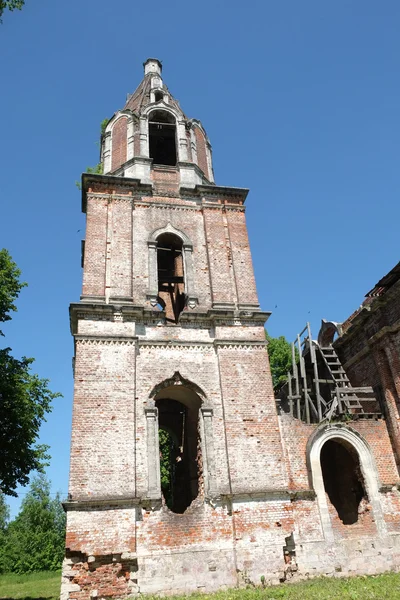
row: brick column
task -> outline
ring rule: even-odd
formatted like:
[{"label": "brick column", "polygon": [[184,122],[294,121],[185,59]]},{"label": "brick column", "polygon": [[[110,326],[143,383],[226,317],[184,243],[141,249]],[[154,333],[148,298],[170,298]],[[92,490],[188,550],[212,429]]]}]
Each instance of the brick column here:
[{"label": "brick column", "polygon": [[391,359],[390,351],[385,347],[383,348],[377,348],[373,350],[373,355],[383,387],[385,397],[386,411],[387,426],[395,456],[397,466],[400,473],[400,419],[396,397],[396,388],[393,381],[392,371],[390,363]]},{"label": "brick column", "polygon": [[159,449],[158,426],[158,408],[150,408],[145,410],[146,417],[147,441],[148,469],[148,497],[154,499],[160,498],[161,491]]}]

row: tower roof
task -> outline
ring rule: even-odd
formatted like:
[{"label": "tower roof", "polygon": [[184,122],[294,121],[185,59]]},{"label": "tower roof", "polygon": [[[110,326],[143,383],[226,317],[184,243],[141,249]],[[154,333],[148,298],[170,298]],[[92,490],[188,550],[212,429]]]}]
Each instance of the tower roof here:
[{"label": "tower roof", "polygon": [[123,110],[130,110],[139,115],[146,106],[151,103],[151,90],[160,90],[167,96],[169,105],[182,114],[183,118],[187,118],[183,112],[178,101],[173,97],[164,83],[161,76],[162,69],[162,65],[161,61],[155,58],[149,58],[143,63],[144,67],[144,78],[134,92],[128,96],[126,103]]},{"label": "tower roof", "polygon": [[[103,165],[103,173],[139,179],[144,183],[160,188],[170,184],[169,179],[175,178],[175,187],[192,188],[197,185],[214,183],[211,148],[207,135],[199,120],[187,118],[176,99],[170,93],[162,78],[162,63],[156,58],[148,58],[144,64],[144,76],[138,87],[127,99],[123,109],[116,112],[107,124],[102,140],[101,161]],[[165,173],[165,166],[170,169]]]}]

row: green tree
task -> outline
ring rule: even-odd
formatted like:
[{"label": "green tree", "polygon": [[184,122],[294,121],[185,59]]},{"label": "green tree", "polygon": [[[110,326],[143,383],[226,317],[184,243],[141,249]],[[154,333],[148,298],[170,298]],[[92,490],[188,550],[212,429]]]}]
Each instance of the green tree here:
[{"label": "green tree", "polygon": [[5,9],[12,11],[16,9],[21,10],[25,3],[25,0],[0,0],[0,23],[3,22],[1,18]]},{"label": "green tree", "polygon": [[291,369],[292,361],[292,353],[291,346],[284,336],[273,338],[266,331],[266,338],[268,341],[268,352],[274,389],[276,388],[287,380],[287,372]]},{"label": "green tree", "polygon": [[[48,387],[48,380],[40,378],[30,370],[34,359],[24,357],[20,360],[13,357],[10,348],[0,349],[0,446],[1,450],[0,471],[0,492],[16,497],[15,487],[19,484],[26,485],[29,480],[29,473],[33,470],[41,471],[48,462],[47,446],[37,444],[40,426],[45,419],[45,414],[51,411],[51,401],[61,394],[51,392]],[[20,281],[20,272],[7,251],[3,249],[0,253],[0,323],[11,319],[10,312],[16,311],[15,301],[20,291],[26,284]]]},{"label": "green tree", "polygon": [[23,573],[46,570],[56,570],[60,568],[64,556],[65,536],[65,516],[59,495],[52,499],[50,492],[50,484],[44,474],[39,474],[33,478],[28,492],[21,505],[21,509],[17,517],[8,525],[5,537],[5,542],[0,550],[0,571],[9,572]]},{"label": "green tree", "polygon": [[177,449],[173,439],[170,433],[163,429],[159,429],[160,466],[161,487],[164,498],[168,507],[171,508],[173,500],[173,481],[175,473],[175,466],[174,459],[177,454]]},{"label": "green tree", "polygon": [[[13,261],[7,250],[3,249],[0,252],[0,322],[4,322],[9,320],[13,317],[9,313],[17,310],[15,302],[22,288],[26,286],[26,283],[20,281],[21,272]],[[0,329],[0,335],[4,337],[4,333]]]},{"label": "green tree", "polygon": [[5,500],[5,499],[4,495],[0,493],[0,535],[6,531],[9,519],[9,508]]},{"label": "green tree", "polygon": [[4,495],[0,493],[0,573],[5,572],[5,566],[4,562],[5,556],[5,549],[7,537],[7,533],[9,517],[9,508],[6,503]]}]

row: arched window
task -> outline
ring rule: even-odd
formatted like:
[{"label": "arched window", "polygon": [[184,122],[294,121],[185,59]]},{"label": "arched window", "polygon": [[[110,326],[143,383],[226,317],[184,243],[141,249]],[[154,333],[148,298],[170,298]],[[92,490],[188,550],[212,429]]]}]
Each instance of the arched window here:
[{"label": "arched window", "polygon": [[157,110],[152,112],[149,118],[149,155],[153,160],[154,164],[175,166],[177,162],[176,141],[176,125],[175,118],[167,111]]},{"label": "arched window", "polygon": [[177,322],[180,314],[185,306],[186,301],[184,280],[183,245],[182,241],[178,236],[171,233],[164,233],[157,238],[157,266],[158,288],[158,297],[160,304],[165,306],[166,319],[172,321]]},{"label": "arched window", "polygon": [[149,285],[147,297],[153,307],[157,306],[166,312],[167,318],[176,322],[185,305],[192,310],[198,303],[194,287],[193,248],[193,244],[185,233],[177,229],[169,222],[165,226],[152,232],[147,242],[149,250]]}]

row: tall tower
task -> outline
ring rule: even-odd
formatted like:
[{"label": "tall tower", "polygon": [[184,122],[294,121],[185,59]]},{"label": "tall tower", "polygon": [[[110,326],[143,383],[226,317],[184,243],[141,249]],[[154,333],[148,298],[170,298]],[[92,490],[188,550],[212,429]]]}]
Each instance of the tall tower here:
[{"label": "tall tower", "polygon": [[82,208],[88,218],[83,257],[83,287],[81,299],[70,306],[71,326],[75,342],[75,380],[69,493],[67,504],[67,534],[62,599],[121,598],[136,593],[209,590],[263,577],[276,581],[284,566],[283,545],[293,529],[288,484],[263,328],[268,314],[259,309],[245,219],[246,189],[215,185],[210,142],[200,121],[187,118],[163,82],[161,62],[151,58],[144,63],[144,79],[122,108],[110,119],[101,140],[103,175],[82,175]]}]

